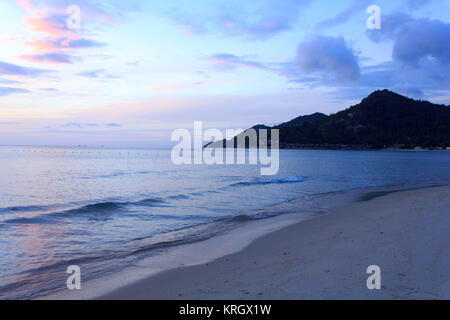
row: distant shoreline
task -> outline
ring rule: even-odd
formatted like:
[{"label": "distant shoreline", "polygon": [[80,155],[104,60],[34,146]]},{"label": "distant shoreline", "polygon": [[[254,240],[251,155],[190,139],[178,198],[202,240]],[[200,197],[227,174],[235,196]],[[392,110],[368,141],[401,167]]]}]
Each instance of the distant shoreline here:
[{"label": "distant shoreline", "polygon": [[390,148],[385,148],[381,149],[373,148],[353,147],[349,146],[351,147],[331,147],[327,148],[323,147],[315,147],[317,148],[311,147],[284,147],[279,149],[282,150],[322,150],[326,151],[326,150],[349,151],[387,151],[410,152],[426,152],[430,151],[441,152],[449,152],[450,150],[450,149],[412,149]]},{"label": "distant shoreline", "polygon": [[[320,150],[327,151],[331,150],[342,151],[387,151],[410,152],[425,152],[432,151],[445,152],[449,152],[450,149],[438,148],[439,147],[431,148],[397,148],[393,147],[381,148],[376,148],[363,146],[349,145],[313,145],[309,144],[301,145],[296,144],[292,145],[283,144],[285,145],[280,145],[279,150]],[[220,148],[214,143],[208,143],[203,147],[204,149],[213,148]],[[240,149],[235,147],[232,149]],[[226,147],[223,148],[226,149]]]},{"label": "distant shoreline", "polygon": [[296,144],[291,145],[285,144],[280,146],[280,150],[332,150],[369,151],[450,151],[450,149],[446,149],[437,147],[423,148],[422,147],[412,148],[389,147],[383,148],[376,148],[368,146],[348,145],[343,144],[341,145],[322,145],[302,144],[304,145]]}]

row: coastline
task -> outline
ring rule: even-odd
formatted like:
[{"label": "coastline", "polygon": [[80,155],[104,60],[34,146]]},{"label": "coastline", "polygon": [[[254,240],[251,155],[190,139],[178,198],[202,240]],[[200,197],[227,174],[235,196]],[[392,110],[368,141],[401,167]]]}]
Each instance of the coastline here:
[{"label": "coastline", "polygon": [[163,254],[149,257],[143,259],[137,263],[125,269],[94,279],[82,283],[82,290],[76,290],[70,291],[63,287],[60,290],[48,295],[37,297],[36,300],[89,300],[96,299],[134,283],[145,280],[150,277],[175,269],[206,264],[208,264],[224,256],[236,253],[244,249],[254,241],[263,236],[282,229],[286,227],[308,219],[314,218],[318,213],[314,212],[305,212],[301,214],[286,214],[268,219],[249,221],[244,223],[236,228],[223,234],[215,236],[204,241],[173,247]]},{"label": "coastline", "polygon": [[[63,291],[41,299],[407,299],[450,299],[450,245],[448,237],[450,217],[446,212],[450,204],[450,186],[445,186],[394,192],[380,195],[369,200],[334,207],[329,214],[313,218],[291,214],[249,224],[229,233],[192,246],[179,248],[168,258],[179,258],[180,254],[188,255],[196,253],[197,257],[189,264],[175,267],[167,271],[159,270],[154,260],[149,264],[144,263],[137,269],[127,271],[110,279],[109,283],[92,281],[79,292]],[[382,272],[382,290],[369,291],[366,287],[366,267],[375,264],[380,265]],[[206,253],[198,257],[198,252]],[[214,252],[206,252],[215,248]]]}]

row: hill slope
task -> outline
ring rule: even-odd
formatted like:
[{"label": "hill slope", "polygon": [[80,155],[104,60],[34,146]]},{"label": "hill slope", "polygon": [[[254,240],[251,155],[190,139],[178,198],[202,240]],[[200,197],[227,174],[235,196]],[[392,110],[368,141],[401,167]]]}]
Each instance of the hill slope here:
[{"label": "hill slope", "polygon": [[[374,92],[358,104],[340,112],[329,116],[319,113],[300,117],[272,128],[280,130],[280,148],[338,148],[348,146],[352,148],[383,148],[391,146],[398,146],[404,148],[412,148],[417,146],[426,147],[450,147],[450,107],[443,105],[438,105],[425,101],[419,101],[411,99],[387,90]],[[217,142],[207,146],[216,147],[223,143]],[[269,127],[255,126],[256,130]]]}]

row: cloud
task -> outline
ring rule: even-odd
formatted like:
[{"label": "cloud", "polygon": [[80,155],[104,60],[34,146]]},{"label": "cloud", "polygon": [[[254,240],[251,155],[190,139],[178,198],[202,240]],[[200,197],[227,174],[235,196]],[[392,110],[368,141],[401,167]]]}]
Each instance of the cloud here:
[{"label": "cloud", "polygon": [[0,122],[0,125],[14,125],[19,123],[13,122]]},{"label": "cloud", "polygon": [[392,86],[411,93],[417,95],[426,91],[429,92],[440,90],[446,90],[450,89],[450,24],[438,20],[422,19],[416,19],[410,16],[403,14],[392,14],[384,17],[382,22],[384,27],[380,30],[370,30],[366,32],[368,38],[375,42],[389,41],[393,43],[392,56],[392,63],[381,73],[378,71],[372,71],[368,73],[372,80],[378,82],[386,81]]},{"label": "cloud", "polygon": [[400,28],[413,20],[413,18],[406,14],[400,13],[397,13],[389,15],[382,15],[382,28],[378,30],[377,29],[367,30],[366,33],[367,37],[376,43],[384,41],[393,40],[395,39]]},{"label": "cloud", "polygon": [[[332,17],[324,20],[318,23],[315,27],[316,31],[322,31],[336,26],[347,22],[356,15],[366,16],[366,10],[370,5],[374,4],[374,0],[353,0],[349,7]],[[404,0],[408,9],[416,10],[420,8],[438,0]],[[383,19],[384,21],[384,14]]]},{"label": "cloud", "polygon": [[438,20],[422,19],[416,19],[404,14],[392,14],[384,17],[383,22],[383,28],[380,30],[369,30],[365,33],[373,42],[389,41],[393,41],[393,51],[392,56],[393,60],[404,65],[413,67],[417,67],[428,60],[444,65],[450,64],[450,24]]},{"label": "cloud", "polygon": [[126,63],[126,65],[135,67],[139,67],[140,66],[140,62],[138,61],[134,61]]},{"label": "cloud", "polygon": [[49,13],[35,9],[32,12],[32,16],[24,17],[24,23],[29,27],[31,31],[38,33],[42,33],[53,37],[57,37],[68,36],[73,37],[77,35],[75,30],[68,29],[66,24],[68,17],[68,15],[64,13],[59,13],[53,12]]},{"label": "cloud", "polygon": [[0,86],[0,96],[5,96],[13,94],[27,93],[31,92],[30,91],[26,89],[18,88],[4,87]]},{"label": "cloud", "polygon": [[22,82],[20,81],[12,80],[8,79],[4,79],[0,78],[0,84],[14,85],[15,84],[22,84]]},{"label": "cloud", "polygon": [[[68,129],[72,128],[73,129],[82,129],[87,127],[90,128],[96,127],[100,126],[96,123],[88,123],[74,122],[70,122],[72,123],[67,123],[60,125],[61,128]],[[115,128],[121,127],[121,125],[116,123],[109,123],[104,125],[106,127],[117,127]]]},{"label": "cloud", "polygon": [[320,22],[316,25],[316,30],[322,30],[334,27],[334,26],[345,23],[349,20],[355,15],[360,13],[365,14],[366,8],[374,1],[370,0],[353,0],[350,6],[346,9],[335,16],[331,18],[324,20]]},{"label": "cloud", "polygon": [[107,70],[101,69],[99,70],[94,70],[78,73],[77,75],[90,78],[98,78]]},{"label": "cloud", "polygon": [[97,78],[106,79],[112,79],[119,78],[121,77],[110,75],[112,74],[107,73],[107,70],[103,69],[100,69],[96,70],[92,70],[83,72],[76,74],[79,76],[85,77],[93,79],[99,79]]},{"label": "cloud", "polygon": [[413,67],[393,61],[377,64],[375,65],[362,68],[360,80],[352,86],[340,86],[340,95],[356,98],[359,96],[363,96],[377,89],[389,89],[414,98],[422,98],[428,96],[433,96],[440,91],[450,89],[450,67],[438,64],[428,61],[427,64],[423,64],[419,67]]},{"label": "cloud", "polygon": [[[24,17],[24,22],[36,36],[32,41],[26,41],[25,44],[31,47],[34,52],[22,55],[22,58],[32,62],[43,63],[69,64],[80,60],[74,52],[79,49],[96,48],[104,46],[107,44],[95,40],[88,37],[97,28],[100,22],[103,26],[106,24],[113,24],[120,20],[126,12],[133,10],[137,10],[138,6],[136,1],[101,2],[97,1],[85,0],[71,1],[73,0],[16,0],[16,3],[30,15]],[[81,24],[79,29],[68,28],[67,23],[70,16],[67,10],[70,5],[77,5],[81,11]]]},{"label": "cloud", "polygon": [[45,10],[63,15],[66,13],[67,9],[70,5],[78,5],[82,10],[82,17],[86,22],[95,21],[99,21],[102,23],[114,24],[123,19],[125,14],[129,12],[135,12],[140,10],[140,6],[139,1],[134,0],[120,1],[109,1],[87,0],[76,0],[78,1],[70,0],[16,0],[17,5],[28,12],[37,13],[42,12]]},{"label": "cloud", "polygon": [[360,69],[357,56],[354,52],[352,48],[348,46],[343,37],[328,37],[315,35],[308,38],[299,44],[295,64],[303,74],[317,76],[320,81],[328,82],[355,81],[359,79],[360,75]]},{"label": "cloud", "polygon": [[418,9],[435,1],[436,0],[407,0],[408,6],[412,9]]},{"label": "cloud", "polygon": [[71,39],[67,37],[62,37],[60,38],[50,38],[42,39],[31,41],[26,42],[27,45],[34,47],[35,51],[39,52],[42,51],[48,51],[62,49],[78,49],[95,48],[102,47],[106,45],[105,43],[95,41],[95,40],[84,38],[75,39]]},{"label": "cloud", "polygon": [[185,34],[190,35],[213,32],[229,36],[244,37],[256,40],[261,39],[265,39],[291,29],[300,16],[301,10],[311,3],[311,0],[286,0],[282,1],[264,0],[246,3],[241,1],[233,0],[228,2],[216,1],[208,1],[202,10],[208,12],[200,17],[196,11],[189,12],[185,10],[182,12],[176,9],[172,9],[170,15],[173,20],[182,25]]},{"label": "cloud", "polygon": [[47,92],[58,92],[58,90],[54,88],[41,88],[38,90],[42,91]]},{"label": "cloud", "polygon": [[13,75],[31,77],[35,77],[47,74],[53,71],[49,70],[41,69],[30,67],[25,67],[10,63],[0,61],[0,75]]},{"label": "cloud", "polygon": [[353,49],[348,46],[343,37],[330,37],[314,35],[308,37],[298,45],[296,57],[291,61],[286,62],[268,63],[253,60],[249,60],[248,58],[227,53],[216,54],[210,57],[214,64],[214,68],[218,71],[232,71],[238,68],[252,68],[270,72],[286,77],[293,83],[297,83],[306,84],[310,86],[331,85],[336,85],[343,82],[348,83],[354,83],[358,81],[360,77],[360,69],[358,58]]},{"label": "cloud", "polygon": [[408,22],[400,28],[394,39],[393,59],[408,65],[418,65],[421,60],[430,58],[435,60],[444,65],[450,64],[450,24],[445,23],[437,20],[420,19]]},{"label": "cloud", "polygon": [[82,124],[81,124],[77,122],[71,122],[73,123],[68,123],[60,125],[61,128],[79,128],[79,129],[83,128]]},{"label": "cloud", "polygon": [[71,64],[75,62],[80,60],[80,58],[74,56],[69,54],[58,52],[53,52],[49,53],[37,54],[32,54],[22,55],[21,57],[22,59],[37,63],[42,63],[63,64]]},{"label": "cloud", "polygon": [[121,127],[121,125],[116,123],[109,123],[105,125],[108,127]]},{"label": "cloud", "polygon": [[224,53],[218,53],[210,57],[214,64],[215,69],[218,71],[230,71],[241,67],[258,68],[256,69],[268,70],[270,71],[271,69],[263,63],[255,61],[248,60],[244,57],[240,57],[232,54]]},{"label": "cloud", "polygon": [[420,98],[442,90],[450,90],[450,37],[449,25],[440,21],[421,19],[416,20],[406,15],[396,15],[386,19],[386,23],[380,34],[367,33],[375,41],[393,41],[393,60],[373,65],[367,65],[372,61],[365,59],[363,66],[358,56],[352,48],[342,37],[330,37],[319,35],[312,35],[308,37],[299,44],[296,56],[291,61],[274,63],[267,63],[228,53],[216,54],[210,57],[217,71],[232,71],[238,68],[252,68],[274,73],[285,77],[290,84],[298,84],[297,88],[290,87],[289,89],[304,89],[318,87],[325,87],[336,90],[335,97],[342,99],[354,99],[368,94],[377,89],[390,89],[415,98]]}]

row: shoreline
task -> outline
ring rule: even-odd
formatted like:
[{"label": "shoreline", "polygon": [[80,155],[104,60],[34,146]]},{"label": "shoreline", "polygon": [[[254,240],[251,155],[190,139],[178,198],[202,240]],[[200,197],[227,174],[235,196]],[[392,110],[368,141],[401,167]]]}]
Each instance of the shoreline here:
[{"label": "shoreline", "polygon": [[[159,269],[155,259],[144,262],[136,268],[127,270],[105,280],[91,281],[79,292],[62,291],[40,299],[352,299],[401,299],[406,298],[429,299],[450,298],[449,262],[450,245],[448,239],[449,219],[444,213],[450,203],[446,196],[450,191],[450,185],[404,191],[396,191],[363,201],[332,208],[330,213],[321,216],[290,214],[262,221],[252,222],[228,233],[197,244],[177,248],[169,258],[175,261],[182,255],[197,254],[196,259],[168,270]],[[379,262],[383,275],[383,290],[369,291],[365,285],[367,277],[365,267]],[[420,271],[431,269],[425,266],[431,258],[443,262],[434,264],[435,271],[420,275]],[[410,266],[406,264],[412,253],[425,259]],[[428,209],[434,223],[423,221]],[[427,237],[434,243],[431,247],[422,245]],[[198,257],[198,252],[215,249],[209,252]],[[429,277],[437,277],[439,281],[430,281]],[[435,219],[444,220],[436,225]],[[242,238],[242,234],[251,232],[246,237]],[[372,251],[376,258],[367,254]]]},{"label": "shoreline", "polygon": [[[449,234],[450,218],[448,214],[450,186],[444,186],[391,193],[368,201],[355,203],[333,209],[330,214],[298,223],[259,238],[240,252],[220,258],[211,263],[167,271],[99,297],[101,299],[290,299],[450,299],[450,247]],[[366,268],[374,264],[379,265],[382,271],[382,289],[370,291],[366,286]]]},{"label": "shoreline", "polygon": [[64,288],[48,295],[36,297],[35,300],[92,300],[129,285],[171,270],[197,265],[208,264],[224,256],[236,253],[244,249],[254,241],[263,236],[282,229],[286,227],[305,220],[313,218],[317,213],[306,212],[303,214],[286,214],[268,219],[256,220],[246,222],[234,229],[225,233],[215,236],[204,241],[182,245],[168,249],[168,251],[160,255],[152,256],[143,259],[134,265],[111,274],[87,281],[82,284],[82,290],[78,290],[70,291]]}]

